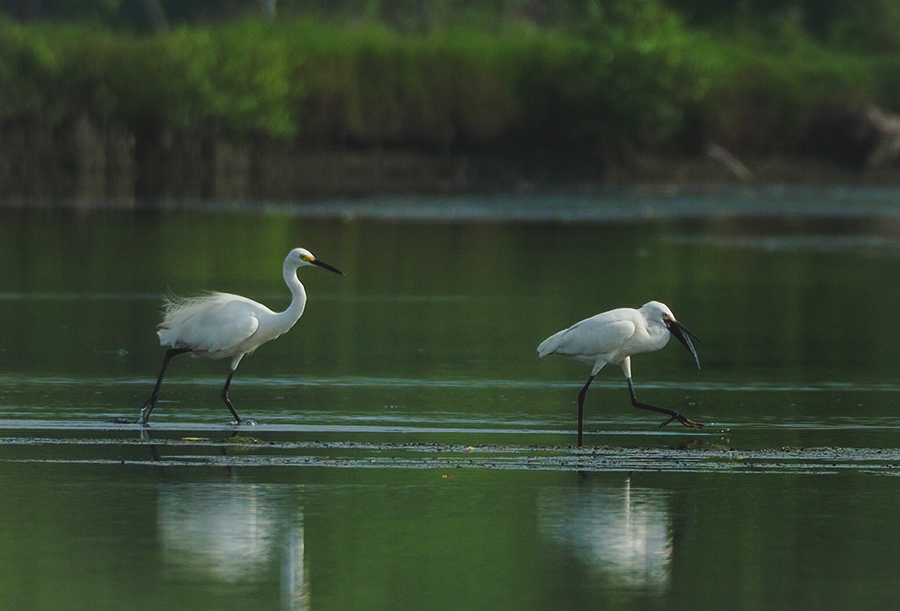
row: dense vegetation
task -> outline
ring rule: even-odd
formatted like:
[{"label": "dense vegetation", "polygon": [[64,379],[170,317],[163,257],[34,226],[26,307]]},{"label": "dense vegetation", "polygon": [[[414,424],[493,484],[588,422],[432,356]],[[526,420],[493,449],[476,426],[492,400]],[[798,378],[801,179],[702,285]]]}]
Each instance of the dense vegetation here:
[{"label": "dense vegetation", "polygon": [[889,109],[900,101],[900,11],[890,0],[862,0],[844,8],[837,2],[658,0],[503,2],[402,1],[280,2],[278,20],[255,17],[260,0],[221,2],[151,2],[168,17],[152,32],[137,3],[126,0],[45,0],[41,3],[0,1],[8,16],[0,21],[0,122],[29,122],[52,126],[86,116],[101,124],[121,122],[137,132],[165,129],[205,130],[237,137],[263,135],[320,145],[488,148],[533,145],[615,150],[641,148],[693,151],[709,139],[743,151],[791,150],[801,145],[811,122],[831,110],[876,104]]}]

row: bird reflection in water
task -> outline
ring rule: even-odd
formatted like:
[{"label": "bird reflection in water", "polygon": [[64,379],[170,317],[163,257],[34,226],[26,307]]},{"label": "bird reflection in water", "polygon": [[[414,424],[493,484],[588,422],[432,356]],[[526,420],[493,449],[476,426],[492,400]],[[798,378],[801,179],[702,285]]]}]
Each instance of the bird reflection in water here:
[{"label": "bird reflection in water", "polygon": [[229,584],[244,582],[260,583],[275,577],[280,581],[282,609],[296,611],[310,609],[308,575],[304,562],[304,531],[302,510],[291,507],[267,486],[229,483],[162,484],[159,491],[158,522],[163,561],[179,575],[187,575]]},{"label": "bird reflection in water", "polygon": [[662,490],[633,487],[627,478],[622,486],[600,485],[589,485],[575,489],[551,489],[539,499],[539,512],[541,529],[547,537],[571,550],[578,559],[593,571],[597,571],[625,589],[651,593],[662,593],[669,585],[673,547],[667,496]]}]

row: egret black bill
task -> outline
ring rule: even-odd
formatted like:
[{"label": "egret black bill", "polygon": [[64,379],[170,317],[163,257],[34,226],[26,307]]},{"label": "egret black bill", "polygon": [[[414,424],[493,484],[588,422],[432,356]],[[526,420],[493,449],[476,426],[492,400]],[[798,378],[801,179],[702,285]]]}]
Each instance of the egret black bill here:
[{"label": "egret black bill", "polygon": [[702,343],[702,342],[699,338],[683,325],[677,321],[674,320],[665,322],[670,333],[693,355],[699,370],[700,368],[699,357],[691,341],[691,337]]},{"label": "egret black bill", "polygon": [[345,274],[340,270],[332,266],[317,259],[314,259],[308,262],[311,264],[322,268],[343,276]]}]

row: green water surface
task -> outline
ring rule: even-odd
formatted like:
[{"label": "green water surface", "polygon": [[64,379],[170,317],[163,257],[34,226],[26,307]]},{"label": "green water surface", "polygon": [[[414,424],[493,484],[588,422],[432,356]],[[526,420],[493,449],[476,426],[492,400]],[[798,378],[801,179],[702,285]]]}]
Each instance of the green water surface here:
[{"label": "green water surface", "polygon": [[[880,208],[860,212],[856,194],[837,193],[827,213],[722,213],[714,198],[684,214],[668,199],[648,214],[593,214],[610,202],[582,203],[581,213],[527,214],[512,218],[349,214],[345,205],[311,215],[287,206],[268,210],[0,208],[0,609],[710,609],[891,609],[900,598],[899,524],[893,508],[900,498],[900,315],[900,223]],[[228,364],[183,357],[173,360],[149,428],[134,425],[159,371],[163,353],[154,334],[163,295],[218,290],[248,295],[279,311],[289,303],[280,262],[297,245],[345,271],[345,278],[310,267],[300,270],[310,301],[295,329],[242,361],[230,393],[239,412],[259,425],[235,429],[219,395]],[[602,371],[587,396],[585,450],[573,449],[577,393],[590,371],[556,356],[538,360],[535,346],[548,335],[599,311],[660,299],[699,337],[700,372],[680,344],[632,359],[638,397],[708,424],[699,432],[672,425],[660,431],[658,415],[632,409],[619,367]],[[552,209],[534,197],[532,213]]]}]

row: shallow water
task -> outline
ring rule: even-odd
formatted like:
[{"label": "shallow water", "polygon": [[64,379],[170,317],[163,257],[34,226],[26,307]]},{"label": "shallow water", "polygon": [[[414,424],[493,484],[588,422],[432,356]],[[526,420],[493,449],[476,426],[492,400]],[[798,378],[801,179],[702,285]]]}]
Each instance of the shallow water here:
[{"label": "shallow water", "polygon": [[[6,524],[0,533],[0,608],[548,609],[890,608],[900,595],[892,513],[900,475],[900,328],[893,310],[900,292],[900,227],[890,191],[774,189],[703,193],[401,200],[214,210],[205,204],[183,209],[61,206],[42,210],[0,208],[0,499]],[[301,269],[311,302],[294,330],[243,360],[230,391],[238,411],[259,424],[235,429],[218,397],[227,366],[181,356],[172,362],[149,428],[133,424],[156,379],[163,353],[154,336],[162,295],[217,290],[246,294],[280,310],[289,302],[279,268],[288,249],[303,245],[348,275]],[[661,418],[631,408],[619,368],[601,372],[587,396],[585,449],[574,449],[575,398],[589,371],[555,356],[537,360],[535,346],[546,336],[597,311],[660,299],[699,337],[700,372],[679,344],[633,359],[638,397],[708,424],[702,431],[657,426]]]}]

